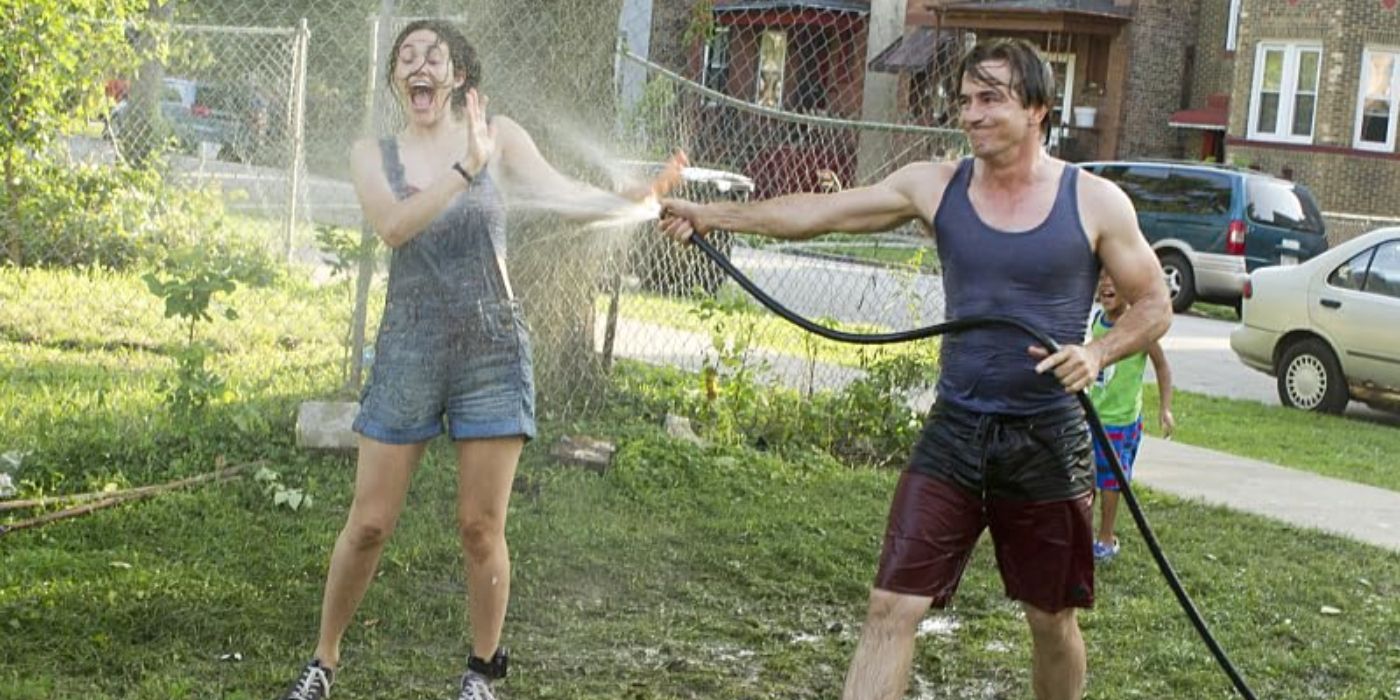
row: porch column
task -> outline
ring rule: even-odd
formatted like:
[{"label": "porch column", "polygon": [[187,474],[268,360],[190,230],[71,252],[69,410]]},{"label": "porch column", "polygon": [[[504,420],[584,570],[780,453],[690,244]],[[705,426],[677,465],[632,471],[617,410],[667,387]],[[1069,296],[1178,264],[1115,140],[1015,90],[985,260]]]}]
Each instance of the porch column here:
[{"label": "porch column", "polygon": [[[1131,57],[1127,46],[1129,33],[1126,28],[1121,28],[1110,41],[1107,73],[1105,84],[1106,91],[1099,110],[1099,125],[1100,129],[1097,158],[1102,159],[1119,159],[1118,146],[1124,126],[1124,102],[1127,97],[1128,69]],[[1129,125],[1129,128],[1145,128],[1145,125]],[[1126,157],[1133,154],[1121,154]]]}]

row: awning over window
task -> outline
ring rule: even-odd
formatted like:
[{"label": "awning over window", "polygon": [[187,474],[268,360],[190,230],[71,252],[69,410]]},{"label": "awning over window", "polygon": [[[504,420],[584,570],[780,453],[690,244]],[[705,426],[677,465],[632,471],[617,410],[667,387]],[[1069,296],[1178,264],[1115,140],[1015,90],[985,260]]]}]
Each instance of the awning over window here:
[{"label": "awning over window", "polygon": [[1214,94],[1207,97],[1206,107],[1182,110],[1173,113],[1169,119],[1168,124],[1173,127],[1218,131],[1225,131],[1228,125],[1229,117],[1229,95]]},{"label": "awning over window", "polygon": [[714,5],[713,12],[717,13],[744,11],[789,10],[807,10],[812,9],[854,13],[868,16],[870,9],[869,3],[855,0],[738,0],[726,3],[721,0]]},{"label": "awning over window", "polygon": [[[931,69],[937,58],[939,43],[934,29],[926,27],[918,27],[909,31],[880,52],[868,65],[869,70],[891,73],[927,71]],[[945,53],[956,51],[960,41],[957,33],[943,33],[942,48]]]}]

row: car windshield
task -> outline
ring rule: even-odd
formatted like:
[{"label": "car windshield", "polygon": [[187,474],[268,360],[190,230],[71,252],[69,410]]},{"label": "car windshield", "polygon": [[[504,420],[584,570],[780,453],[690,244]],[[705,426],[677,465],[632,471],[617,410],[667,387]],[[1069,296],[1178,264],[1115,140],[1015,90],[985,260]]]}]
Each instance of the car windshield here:
[{"label": "car windshield", "polygon": [[1257,223],[1309,233],[1322,234],[1325,228],[1322,216],[1309,192],[1305,188],[1282,181],[1251,177],[1247,185],[1247,216]]}]

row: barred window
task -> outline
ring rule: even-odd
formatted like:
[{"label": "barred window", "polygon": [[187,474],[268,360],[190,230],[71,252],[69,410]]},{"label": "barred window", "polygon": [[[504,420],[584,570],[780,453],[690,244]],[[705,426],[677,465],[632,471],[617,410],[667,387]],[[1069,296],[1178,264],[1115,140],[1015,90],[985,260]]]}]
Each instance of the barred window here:
[{"label": "barred window", "polygon": [[1368,48],[1363,55],[1355,132],[1355,147],[1363,150],[1393,151],[1395,146],[1397,109],[1400,105],[1397,95],[1397,80],[1400,76],[1396,66],[1400,51]]}]

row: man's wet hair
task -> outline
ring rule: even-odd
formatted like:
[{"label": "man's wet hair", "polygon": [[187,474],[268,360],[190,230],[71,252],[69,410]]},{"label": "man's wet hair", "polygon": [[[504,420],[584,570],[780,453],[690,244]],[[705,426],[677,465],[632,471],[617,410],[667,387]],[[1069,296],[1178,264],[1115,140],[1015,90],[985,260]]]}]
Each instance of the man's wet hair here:
[{"label": "man's wet hair", "polygon": [[[994,86],[1003,86],[1026,107],[1044,107],[1048,110],[1053,109],[1056,89],[1054,76],[1049,63],[1041,54],[1035,45],[1024,39],[997,38],[977,43],[964,57],[959,70],[960,78],[971,78],[975,81]],[[1009,68],[1011,83],[1007,85],[988,71],[983,65],[988,62],[1004,62]],[[1044,125],[1048,128],[1048,116]]]},{"label": "man's wet hair", "polygon": [[[399,50],[408,36],[419,30],[427,30],[436,34],[440,45],[446,48],[453,73],[451,81],[462,75],[465,79],[461,86],[452,89],[450,104],[457,111],[464,109],[467,92],[480,85],[482,70],[476,49],[456,26],[448,21],[437,19],[420,19],[409,23],[397,34],[388,57],[386,74],[391,90],[397,90],[393,77],[398,58]],[[446,87],[452,87],[450,82]]]}]

